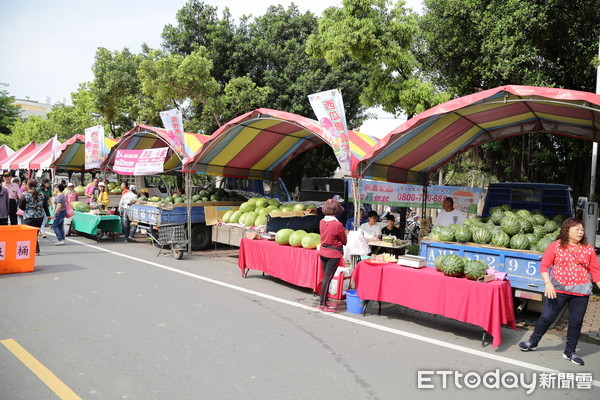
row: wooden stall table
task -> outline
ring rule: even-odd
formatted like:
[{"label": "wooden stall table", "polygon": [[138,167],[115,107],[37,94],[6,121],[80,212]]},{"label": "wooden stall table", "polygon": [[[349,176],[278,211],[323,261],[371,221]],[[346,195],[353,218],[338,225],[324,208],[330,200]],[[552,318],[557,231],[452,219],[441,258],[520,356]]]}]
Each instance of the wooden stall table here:
[{"label": "wooden stall table", "polygon": [[465,278],[447,277],[433,268],[427,267],[417,269],[394,264],[386,264],[372,265],[362,260],[357,266],[353,274],[358,296],[363,300],[383,301],[400,305],[413,309],[450,318],[480,326],[493,337],[492,346],[496,347],[502,342],[501,325],[505,324],[516,330],[512,292],[509,281],[494,281],[486,283],[469,280]]},{"label": "wooden stall table", "polygon": [[88,234],[94,236],[98,242],[104,233],[108,234],[115,241],[114,234],[122,234],[121,217],[117,215],[85,213],[77,211],[74,211],[74,215],[72,218],[71,226],[74,231]]}]

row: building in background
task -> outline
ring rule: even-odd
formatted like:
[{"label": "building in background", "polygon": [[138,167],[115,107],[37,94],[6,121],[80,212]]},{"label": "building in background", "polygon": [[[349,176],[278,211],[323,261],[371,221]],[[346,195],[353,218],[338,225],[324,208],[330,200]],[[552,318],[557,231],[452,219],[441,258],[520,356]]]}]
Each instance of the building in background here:
[{"label": "building in background", "polygon": [[51,97],[45,97],[43,101],[44,102],[40,102],[28,99],[16,99],[12,104],[20,107],[21,111],[20,118],[26,118],[32,115],[41,117],[45,117],[48,112],[52,110]]}]

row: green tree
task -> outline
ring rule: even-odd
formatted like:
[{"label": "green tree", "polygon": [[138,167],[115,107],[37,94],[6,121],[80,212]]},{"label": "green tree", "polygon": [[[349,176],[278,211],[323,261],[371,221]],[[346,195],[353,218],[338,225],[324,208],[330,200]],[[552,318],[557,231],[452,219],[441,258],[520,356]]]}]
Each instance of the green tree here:
[{"label": "green tree", "polygon": [[[7,135],[11,133],[10,126],[16,122],[20,114],[20,110],[18,106],[13,105],[14,101],[14,97],[10,96],[8,91],[4,88],[9,85],[0,82],[0,134]],[[0,140],[7,139],[0,136]]]},{"label": "green tree", "polygon": [[[425,12],[421,20],[423,49],[420,59],[435,83],[457,96],[508,84],[537,85],[588,91],[594,91],[597,57],[598,38],[600,34],[600,0],[571,1],[567,0],[550,0],[541,2],[536,0],[425,0]],[[590,144],[579,140],[540,133],[516,137],[488,144],[475,149],[471,153],[474,160],[480,160],[478,167],[484,172],[495,174],[499,179],[507,181],[530,181],[566,183],[573,187],[576,195],[584,194],[589,186],[586,172],[573,175],[572,171],[589,171]]]},{"label": "green tree", "polygon": [[416,14],[406,9],[402,0],[393,5],[390,0],[343,0],[343,8],[333,7],[325,10],[323,17],[319,19],[318,31],[309,37],[307,44],[307,51],[317,57],[324,58],[329,63],[336,66],[348,59],[355,60],[369,71],[369,82],[360,97],[362,103],[368,106],[380,105],[384,110],[397,115],[403,113],[411,116],[449,99],[448,94],[438,91],[432,83],[425,80],[420,71],[421,67],[415,55],[416,41],[419,30]]},{"label": "green tree", "polygon": [[104,48],[98,48],[92,69],[95,77],[90,87],[94,102],[94,107],[104,118],[109,128],[107,134],[117,137],[131,129],[138,120],[145,101],[142,95],[141,84],[137,74],[137,70],[144,57],[140,54],[133,54],[126,48],[121,51],[110,51]]}]

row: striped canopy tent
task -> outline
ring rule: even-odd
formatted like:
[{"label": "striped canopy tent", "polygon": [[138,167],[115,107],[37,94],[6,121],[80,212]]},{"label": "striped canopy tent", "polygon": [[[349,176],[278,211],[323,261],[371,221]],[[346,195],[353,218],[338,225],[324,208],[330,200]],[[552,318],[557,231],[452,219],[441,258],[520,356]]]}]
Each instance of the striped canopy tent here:
[{"label": "striped canopy tent", "polygon": [[28,159],[20,162],[19,169],[36,170],[40,170],[49,169],[52,162],[56,157],[58,153],[58,147],[61,145],[56,136],[54,136],[43,144],[38,147],[34,155]]},{"label": "striped canopy tent", "polygon": [[13,150],[8,146],[5,144],[4,144],[0,146],[0,164],[6,159],[13,154],[14,154],[14,150]]},{"label": "striped canopy tent", "polygon": [[432,108],[408,120],[385,136],[363,159],[353,165],[353,173],[371,179],[418,184],[427,182],[428,176],[457,155],[483,143],[535,132],[542,132],[595,141],[600,140],[600,95],[585,92],[553,88],[522,86],[502,86],[449,101]]},{"label": "striped canopy tent", "polygon": [[[60,145],[58,149],[60,154],[50,166],[57,171],[85,171],[85,135],[77,134],[72,137]],[[119,142],[119,139],[105,138],[104,140],[106,145],[109,149]]]},{"label": "striped canopy tent", "polygon": [[[116,153],[118,149],[133,150],[139,150],[166,147],[170,147],[164,166],[164,172],[180,171],[182,166],[182,162],[181,158],[173,149],[171,141],[165,129],[140,124],[136,126],[128,132],[122,136],[118,144],[113,147],[105,160],[102,164],[101,168],[106,169],[113,169]],[[200,150],[205,142],[209,140],[209,136],[206,135],[184,132],[184,142],[187,154],[195,154]]]},{"label": "striped canopy tent", "polygon": [[[317,121],[295,114],[282,111],[260,108],[242,115],[228,122],[212,134],[210,140],[185,166],[186,170],[209,175],[226,176],[271,180],[277,179],[290,161],[302,153],[317,146],[328,143],[326,132]],[[369,136],[349,131],[351,158],[362,158],[377,141]]]},{"label": "striped canopy tent", "polygon": [[[18,169],[18,164],[19,166],[18,160],[21,158],[25,158],[31,156],[35,152],[37,147],[34,142],[32,142],[18,150],[4,160],[0,166],[0,169],[7,170]],[[11,166],[15,164],[15,167]]]}]

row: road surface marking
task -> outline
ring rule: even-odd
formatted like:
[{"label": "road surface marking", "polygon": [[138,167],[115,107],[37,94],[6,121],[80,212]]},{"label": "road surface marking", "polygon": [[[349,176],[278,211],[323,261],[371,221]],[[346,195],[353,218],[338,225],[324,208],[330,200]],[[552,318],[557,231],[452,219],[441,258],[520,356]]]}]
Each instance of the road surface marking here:
[{"label": "road surface marking", "polygon": [[81,400],[81,398],[67,386],[55,375],[13,339],[0,340],[0,341],[10,352],[26,366],[62,400]]},{"label": "road surface marking", "polygon": [[[497,355],[442,341],[424,336],[362,320],[356,318],[334,313],[323,314],[324,317],[330,317],[397,335],[446,348],[480,357],[513,365],[539,372],[556,373],[562,373],[562,371]],[[122,253],[79,241],[74,239],[67,239],[73,242],[79,244],[98,250],[166,270],[241,292],[309,311],[318,312],[316,307],[309,306],[260,292],[238,286],[171,267]],[[600,387],[600,381],[593,379],[592,384],[597,387]]]}]

